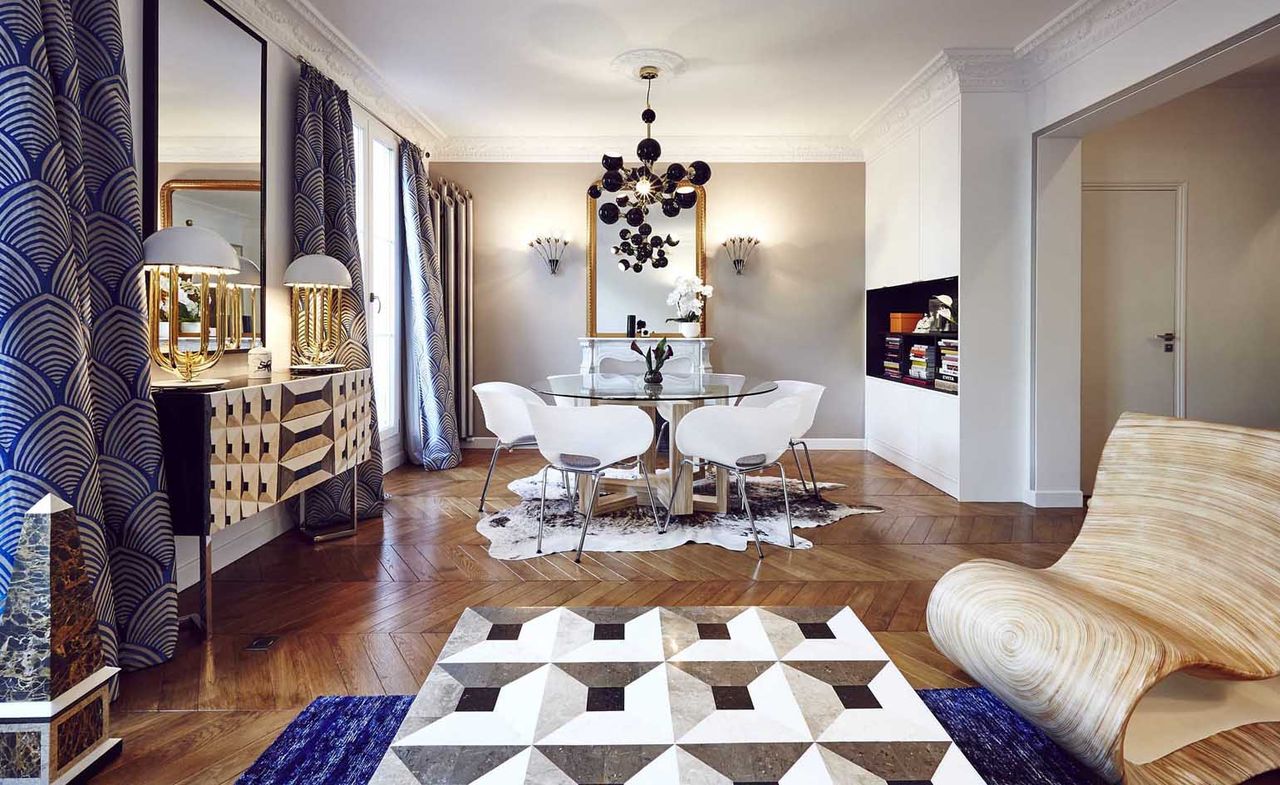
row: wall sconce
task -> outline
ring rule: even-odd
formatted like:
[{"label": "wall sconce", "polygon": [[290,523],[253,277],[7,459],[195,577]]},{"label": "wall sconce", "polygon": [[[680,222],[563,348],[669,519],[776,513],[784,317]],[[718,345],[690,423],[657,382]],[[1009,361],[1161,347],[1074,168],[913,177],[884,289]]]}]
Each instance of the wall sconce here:
[{"label": "wall sconce", "polygon": [[340,299],[342,290],[352,288],[352,278],[346,267],[338,259],[322,254],[308,254],[296,258],[285,271],[284,285],[292,289],[292,300],[293,349],[302,362],[291,366],[294,371],[317,373],[329,372],[344,369],[343,365],[333,363],[340,341]]},{"label": "wall sconce", "polygon": [[569,245],[569,240],[561,236],[538,237],[529,242],[529,247],[534,248],[542,260],[546,263],[551,275],[556,275],[561,260]]},{"label": "wall sconce", "polygon": [[747,261],[760,243],[759,239],[749,236],[735,236],[728,239],[722,243],[732,261],[736,274],[742,275]]},{"label": "wall sconce", "polygon": [[[197,387],[217,388],[227,383],[226,379],[196,379],[199,374],[216,364],[222,355],[226,338],[228,276],[240,273],[239,259],[231,245],[214,231],[198,226],[179,226],[160,230],[146,239],[143,245],[144,271],[148,301],[148,334],[151,359],[159,366],[176,375],[177,379],[154,381],[153,388]],[[198,340],[197,348],[182,348],[182,312],[184,299],[191,305],[199,305],[199,331],[184,337]],[[168,333],[162,340],[161,330],[162,310]]]}]

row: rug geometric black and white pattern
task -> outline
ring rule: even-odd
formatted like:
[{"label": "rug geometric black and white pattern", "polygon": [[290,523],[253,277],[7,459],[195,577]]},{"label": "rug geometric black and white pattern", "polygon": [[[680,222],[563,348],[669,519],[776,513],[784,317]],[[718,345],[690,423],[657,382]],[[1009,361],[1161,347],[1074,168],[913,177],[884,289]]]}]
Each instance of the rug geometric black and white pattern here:
[{"label": "rug geometric black and white pattern", "polygon": [[[648,506],[634,507],[594,517],[583,550],[596,552],[653,551],[674,548],[689,542],[715,545],[731,550],[747,550],[753,539],[735,487],[730,486],[728,513],[699,512],[673,518],[666,532],[659,534]],[[490,541],[489,556],[507,561],[538,557],[536,542],[541,493],[539,477],[517,479],[507,487],[523,499],[517,506],[480,518],[476,529]],[[549,472],[546,513],[542,554],[576,551],[584,517],[569,503],[558,472]],[[748,494],[762,543],[789,546],[781,480],[775,476],[748,476]],[[799,480],[788,480],[787,489],[790,497],[793,529],[802,529],[828,525],[854,515],[883,512],[882,508],[872,505],[851,506],[808,494]],[[714,494],[714,481],[703,479],[694,485],[698,493]],[[812,542],[795,534],[796,549],[813,548]],[[831,490],[845,487],[836,483],[818,483],[821,490]],[[665,509],[658,504],[659,517],[665,520]]]},{"label": "rug geometric black and white pattern", "polygon": [[465,610],[372,780],[372,785],[641,785],[765,783],[797,785],[982,785],[981,779],[872,636],[849,608],[692,607],[648,608],[565,607],[561,608],[478,608]]}]

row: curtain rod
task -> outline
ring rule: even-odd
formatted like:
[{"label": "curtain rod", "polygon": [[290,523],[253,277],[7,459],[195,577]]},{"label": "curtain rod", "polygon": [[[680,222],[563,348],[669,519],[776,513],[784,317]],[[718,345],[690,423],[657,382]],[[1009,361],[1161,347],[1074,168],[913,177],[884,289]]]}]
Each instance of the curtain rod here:
[{"label": "curtain rod", "polygon": [[[378,115],[367,106],[351,95],[350,91],[346,91],[350,101],[358,106],[366,113],[385,126],[402,140],[406,140],[412,143],[412,139],[399,131],[393,126]],[[292,56],[298,63],[308,65],[323,73],[323,71],[312,64],[302,55],[293,54]],[[430,152],[420,149],[424,158],[430,159]],[[273,42],[287,53],[289,51],[273,40]]]}]

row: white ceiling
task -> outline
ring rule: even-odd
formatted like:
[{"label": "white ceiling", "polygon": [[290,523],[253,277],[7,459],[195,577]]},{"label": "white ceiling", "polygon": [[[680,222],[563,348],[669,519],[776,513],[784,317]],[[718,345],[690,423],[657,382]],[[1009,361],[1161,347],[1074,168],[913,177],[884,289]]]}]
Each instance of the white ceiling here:
[{"label": "white ceiling", "polygon": [[259,157],[261,114],[261,74],[263,51],[261,43],[202,0],[166,0],[159,4],[158,67],[158,130],[162,161],[256,161]]},{"label": "white ceiling", "polygon": [[610,63],[621,51],[637,48],[674,49],[689,61],[688,71],[674,80],[660,80],[654,85],[655,137],[847,137],[944,47],[1013,47],[1072,5],[1071,0],[765,0],[650,0],[646,2],[589,2],[585,0],[385,0],[375,3],[344,0],[309,1],[381,73],[397,96],[426,117],[450,141],[475,137],[538,138],[642,136],[643,86],[611,70]]}]

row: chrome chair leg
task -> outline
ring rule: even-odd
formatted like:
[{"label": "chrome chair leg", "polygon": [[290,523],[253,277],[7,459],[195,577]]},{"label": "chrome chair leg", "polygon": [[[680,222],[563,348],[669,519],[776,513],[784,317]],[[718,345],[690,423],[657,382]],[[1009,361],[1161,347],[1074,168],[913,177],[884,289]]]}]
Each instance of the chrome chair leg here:
[{"label": "chrome chair leg", "polygon": [[812,464],[810,452],[806,442],[802,440],[796,443],[804,448],[805,455],[808,466],[810,481],[813,487],[812,495],[817,498],[821,499],[818,485]]},{"label": "chrome chair leg", "polygon": [[690,463],[688,459],[683,459],[675,469],[672,481],[671,490],[671,495],[667,507],[667,515],[665,523],[660,526],[659,533],[665,533],[670,524],[672,516],[672,508],[674,504],[674,498],[678,489],[683,473],[685,466]]},{"label": "chrome chair leg", "polygon": [[656,526],[661,527],[656,510],[656,505],[647,467],[643,459],[638,459],[638,464],[639,470],[644,479],[651,509],[651,512]]},{"label": "chrome chair leg", "polygon": [[781,475],[784,500],[784,506],[786,514],[786,521],[791,549],[796,548],[795,543],[794,532],[792,526],[792,521],[787,483],[787,479],[784,467],[780,460],[778,467]]},{"label": "chrome chair leg", "polygon": [[566,497],[570,500],[571,508],[575,501],[576,503],[575,491],[570,487],[569,474],[566,470],[561,470],[563,487]]},{"label": "chrome chair leg", "polygon": [[583,525],[576,557],[574,561],[580,563],[582,555],[588,528],[592,519],[595,505],[598,494],[599,474],[592,474],[591,495],[589,500],[585,519]]},{"label": "chrome chair leg", "polygon": [[800,461],[799,455],[796,449],[796,443],[791,441],[790,448],[796,467],[799,478],[801,480],[804,491],[808,494],[808,485],[806,484],[805,477]]},{"label": "chrome chair leg", "polygon": [[747,495],[745,475],[738,472],[737,477],[743,509],[746,511],[753,536],[757,552],[760,559],[764,558],[758,531],[756,527],[753,511],[751,509]]},{"label": "chrome chair leg", "polygon": [[503,446],[500,441],[495,446],[489,465],[489,466],[479,503],[478,512],[483,513],[486,496],[495,467],[499,452]]},{"label": "chrome chair leg", "polygon": [[542,471],[542,489],[540,506],[539,523],[537,539],[536,552],[540,554],[542,551],[543,529],[545,517],[546,495],[546,489],[548,472],[552,468],[549,463]]}]

